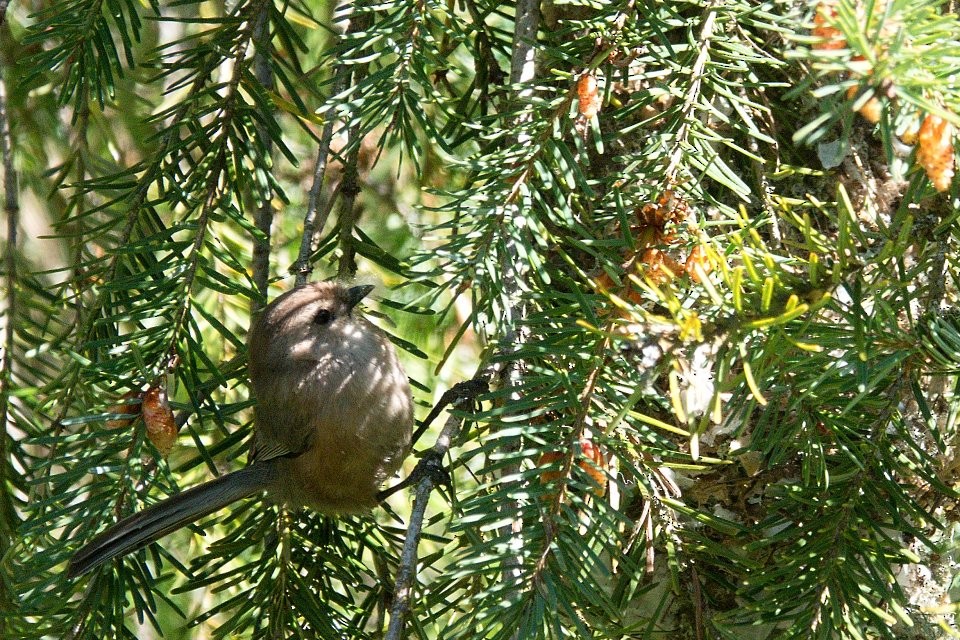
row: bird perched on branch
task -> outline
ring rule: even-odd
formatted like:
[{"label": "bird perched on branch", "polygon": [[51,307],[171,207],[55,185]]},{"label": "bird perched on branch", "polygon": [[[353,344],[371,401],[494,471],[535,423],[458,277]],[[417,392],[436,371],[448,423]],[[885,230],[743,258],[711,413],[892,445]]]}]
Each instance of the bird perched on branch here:
[{"label": "bird perched on branch", "polygon": [[397,470],[409,451],[414,409],[409,384],[390,340],[371,323],[354,315],[354,308],[374,287],[350,286],[325,281],[289,291],[268,305],[253,326],[248,341],[250,382],[256,401],[254,433],[248,466],[182,492],[125,519],[101,533],[74,555],[67,570],[70,577],[81,575],[114,558],[128,554],[176,530],[239,499],[266,491],[272,500],[292,506],[307,506],[329,514],[364,512],[376,505],[379,485]]}]

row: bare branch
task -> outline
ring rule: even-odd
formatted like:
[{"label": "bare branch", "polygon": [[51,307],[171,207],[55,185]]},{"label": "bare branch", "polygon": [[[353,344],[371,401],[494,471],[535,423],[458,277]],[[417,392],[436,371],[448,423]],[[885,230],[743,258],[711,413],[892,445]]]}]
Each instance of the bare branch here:
[{"label": "bare branch", "polygon": [[[261,297],[251,303],[256,311],[266,299],[267,288],[269,280],[269,268],[271,241],[271,229],[274,212],[272,207],[271,188],[269,184],[264,184],[266,191],[261,194],[262,199],[254,213],[254,223],[262,235],[254,237],[252,261],[252,276],[255,285]],[[262,4],[254,17],[252,38],[255,46],[255,54],[253,60],[254,75],[264,91],[273,91],[274,81],[270,60],[272,49],[270,27],[270,15],[273,9],[272,4]],[[265,160],[272,155],[272,143],[269,132],[264,122],[257,123],[258,134],[264,149]],[[261,167],[266,172],[269,167]],[[264,114],[265,118],[273,114]]]},{"label": "bare branch", "polygon": [[[308,198],[308,203],[303,225],[303,232],[298,257],[292,269],[295,274],[295,287],[303,286],[312,270],[310,261],[314,240],[318,232],[322,230],[326,224],[330,209],[325,206],[323,214],[318,221],[317,214],[319,200],[325,178],[327,165],[335,122],[335,118],[328,118],[324,126],[317,154],[314,170],[312,183]],[[349,74],[344,65],[338,65],[336,73],[339,77],[337,86],[340,87]]]},{"label": "bare branch", "polygon": [[675,147],[665,174],[669,180],[675,180],[677,171],[684,156],[684,148],[690,129],[690,123],[695,116],[694,110],[701,93],[700,89],[704,75],[704,71],[710,56],[717,14],[714,4],[710,4],[707,9],[705,19],[698,39],[700,47],[698,55],[690,73],[692,81],[681,109],[681,124],[675,138]]},{"label": "bare branch", "polygon": [[[6,302],[3,343],[0,359],[0,424],[2,428],[0,435],[0,484],[7,487],[13,486],[8,480],[11,440],[7,433],[10,387],[13,368],[13,354],[15,343],[15,320],[17,309],[17,243],[19,207],[17,178],[13,163],[13,148],[7,100],[6,75],[0,72],[0,161],[3,167],[4,212],[7,222],[7,231],[5,249]],[[7,552],[15,517],[9,491],[0,491],[0,556]],[[6,62],[0,52],[0,71],[7,69]],[[4,17],[6,7],[4,3],[0,17]]]},{"label": "bare branch", "polygon": [[[307,210],[305,214],[302,237],[297,259],[292,268],[295,275],[295,286],[299,287],[305,284],[312,270],[311,259],[316,238],[325,227],[334,203],[335,197],[328,198],[320,211],[320,200],[326,178],[326,173],[334,131],[338,118],[335,114],[335,99],[350,86],[351,80],[355,78],[356,70],[346,64],[338,64],[334,71],[335,80],[326,112],[326,121],[322,132],[313,174],[313,181],[309,192]],[[345,32],[349,34],[367,28],[368,20],[352,17],[349,22]],[[337,7],[335,13],[347,12],[352,10],[350,3],[344,2]]]},{"label": "bare branch", "polygon": [[[417,554],[427,503],[432,492],[438,483],[440,464],[459,434],[462,427],[462,418],[450,414],[434,445],[425,455],[410,477],[417,483],[411,516],[397,572],[390,621],[384,640],[398,640],[403,637],[403,631],[410,608],[411,597],[416,575]],[[455,408],[465,408],[476,396],[487,388],[485,372],[471,380],[457,385],[444,394],[440,401],[425,421],[425,426],[438,414],[446,404],[452,403]]]},{"label": "bare branch", "polygon": [[[523,286],[529,266],[520,257],[515,235],[510,227],[515,227],[513,219],[521,214],[520,205],[514,200],[503,206],[505,236],[502,240],[506,249],[501,255],[505,324],[499,347],[503,353],[517,352],[526,340],[525,332],[521,327],[527,311],[523,296]],[[516,92],[515,98],[518,102],[533,96],[536,71],[536,50],[534,46],[539,26],[539,0],[521,0],[516,7],[510,80]],[[501,389],[510,390],[507,402],[520,399],[520,389],[523,370],[519,361],[508,358],[496,373]],[[506,584],[518,584],[523,559],[515,554],[503,560],[502,578]],[[522,522],[516,520],[502,528],[503,536],[518,535],[522,528]],[[521,132],[517,137],[517,142],[521,144],[529,142],[529,134]],[[514,466],[503,469],[504,475],[512,475],[520,470]],[[530,111],[525,111],[520,117],[521,122],[531,117]],[[520,508],[510,509],[514,513],[520,513]]]}]

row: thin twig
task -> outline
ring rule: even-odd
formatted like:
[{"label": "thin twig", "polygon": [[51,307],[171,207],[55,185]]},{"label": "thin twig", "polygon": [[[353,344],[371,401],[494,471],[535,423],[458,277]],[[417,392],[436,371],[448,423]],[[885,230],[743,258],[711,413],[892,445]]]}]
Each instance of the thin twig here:
[{"label": "thin twig", "polygon": [[412,436],[411,443],[415,444],[426,430],[445,408],[450,405],[458,406],[466,400],[470,400],[489,388],[485,378],[476,377],[469,381],[460,383],[446,391]]},{"label": "thin twig", "polygon": [[[403,631],[410,608],[410,604],[417,563],[417,554],[427,503],[434,487],[434,479],[427,473],[417,485],[410,520],[397,572],[389,625],[384,640],[400,640],[403,636]],[[448,422],[448,427],[451,421],[458,422],[451,418]]]},{"label": "thin twig", "polygon": [[[340,211],[338,226],[338,237],[341,251],[337,276],[341,279],[348,279],[354,276],[357,270],[356,259],[356,249],[354,245],[354,230],[359,218],[359,213],[356,208],[356,199],[360,192],[360,178],[359,173],[360,151],[362,143],[361,136],[362,120],[354,117],[355,122],[347,132],[343,150],[348,150],[347,156],[343,161],[343,173],[337,190],[339,198],[338,206]],[[350,82],[357,83],[366,75],[368,64],[354,66]],[[361,25],[359,16],[351,21],[350,30],[366,30],[369,26],[368,19]]]},{"label": "thin twig", "polygon": [[17,312],[17,243],[19,208],[17,178],[13,163],[13,148],[7,100],[6,75],[2,72],[7,69],[6,61],[0,48],[0,161],[3,167],[4,212],[7,222],[7,231],[5,257],[6,285],[6,305],[4,323],[4,334],[0,368],[0,454],[0,485],[6,488],[0,492],[0,557],[6,554],[14,525],[15,513],[10,497],[9,489],[12,485],[7,476],[10,469],[10,448],[11,438],[7,432],[9,403],[9,393],[13,368],[13,353],[15,345],[15,320]]},{"label": "thin twig", "polygon": [[[253,311],[258,310],[266,299],[269,276],[269,265],[271,249],[271,228],[274,215],[272,203],[272,190],[268,183],[264,185],[265,192],[259,194],[262,199],[254,213],[254,222],[261,235],[254,236],[252,262],[252,277],[260,296],[252,301]],[[273,7],[272,3],[261,5],[254,18],[252,39],[256,48],[252,63],[255,77],[264,91],[273,91],[274,81],[270,60],[272,53],[270,26],[270,18]],[[262,120],[257,125],[257,135],[262,145],[264,163],[272,156],[272,141],[268,127]],[[263,114],[264,120],[274,117],[272,113]],[[265,166],[261,168],[265,171],[269,168]]]},{"label": "thin twig", "polygon": [[[262,237],[254,237],[251,268],[254,283],[260,295],[259,300],[251,300],[251,311],[256,312],[262,306],[260,302],[266,299],[269,276],[269,262],[271,246],[271,228],[274,214],[269,189],[254,214],[254,222]],[[270,34],[270,13],[272,5],[264,3],[254,14],[251,35],[255,48],[252,64],[255,76],[264,90],[271,91],[275,85],[270,60],[273,51]],[[207,381],[216,383],[212,388],[197,388],[191,409],[178,412],[174,420],[178,430],[184,426],[192,415],[200,410],[205,401],[210,398],[211,391],[220,385],[215,381]],[[272,140],[266,126],[261,123],[257,125],[258,137],[263,142],[264,158],[270,158],[272,147]],[[236,362],[234,358],[224,366],[228,368]],[[265,119],[273,114],[264,114]]]},{"label": "thin twig", "polygon": [[[609,350],[610,338],[606,337],[596,345],[594,357],[600,362],[590,373],[583,390],[579,395],[577,405],[581,408],[574,422],[570,438],[571,444],[562,464],[561,477],[567,479],[571,478],[575,454],[579,447],[573,445],[579,441],[586,429],[586,418],[590,409],[593,405],[592,401],[602,372],[604,371],[608,359],[601,355]],[[568,484],[565,480],[551,500],[547,513],[546,522],[545,540],[535,570],[537,577],[546,570],[548,558],[554,547],[553,542],[557,530],[553,525],[553,521],[559,514],[568,489]]]},{"label": "thin twig", "polygon": [[209,378],[194,388],[189,409],[180,410],[175,417],[175,423],[178,430],[183,428],[194,413],[199,413],[205,403],[211,399],[214,391],[222,386],[221,380],[229,380],[235,377],[244,378],[246,362],[240,355],[234,357],[220,365],[218,369],[218,375]]},{"label": "thin twig", "polygon": [[[304,218],[302,239],[297,259],[293,267],[295,275],[295,287],[303,286],[312,270],[310,259],[316,234],[324,228],[330,208],[325,208],[325,214],[317,222],[317,212],[320,195],[325,178],[328,157],[334,129],[335,119],[328,116],[322,133],[314,169],[312,186],[309,192],[307,210]],[[336,72],[341,80],[350,75],[343,64],[337,66]]]},{"label": "thin twig", "polygon": [[[418,470],[423,470],[418,480],[409,524],[400,558],[394,590],[394,598],[391,608],[390,622],[384,640],[400,640],[410,609],[411,597],[416,575],[417,555],[427,504],[431,493],[440,481],[439,476],[435,471],[459,435],[462,425],[462,419],[455,415],[450,415],[435,443],[418,466]],[[451,390],[451,395],[444,394],[445,399],[454,398],[452,402],[454,407],[460,409],[472,402],[476,395],[486,388],[485,378],[479,375],[472,380],[458,385]],[[443,398],[437,406],[443,406]]]},{"label": "thin twig", "polygon": [[[507,227],[514,226],[514,218],[521,213],[519,204],[509,201],[502,209],[505,233],[502,239],[505,248],[500,257],[504,304],[504,330],[499,349],[505,354],[516,353],[527,339],[522,327],[527,311],[522,289],[528,267],[520,257],[515,234]],[[536,51],[535,44],[540,21],[539,0],[520,0],[516,6],[510,80],[515,92],[515,104],[521,104],[533,96],[536,73]],[[508,357],[504,364],[496,374],[499,380],[499,387],[507,391],[507,402],[520,401],[523,370],[520,361]],[[506,585],[518,585],[523,560],[517,553],[503,559],[502,579]],[[523,524],[518,518],[502,527],[501,534],[505,537],[520,535]],[[511,465],[501,471],[505,475],[513,475],[519,471],[518,465]],[[528,106],[518,119],[517,125],[533,116]],[[521,145],[529,142],[529,134],[519,133],[516,142]],[[522,513],[518,504],[504,506],[512,514]]]},{"label": "thin twig", "polygon": [[945,292],[947,279],[946,262],[946,253],[948,250],[947,246],[942,239],[937,239],[935,246],[936,248],[931,260],[929,272],[932,276],[930,279],[930,285],[926,299],[926,312],[935,314],[940,311]]},{"label": "thin twig", "polygon": [[341,251],[337,275],[339,279],[351,279],[355,274],[357,269],[356,260],[356,249],[353,236],[356,225],[359,219],[359,213],[356,208],[356,199],[360,192],[358,167],[360,143],[358,139],[360,132],[360,126],[359,122],[350,128],[347,138],[347,145],[352,145],[352,150],[344,162],[343,175],[338,191],[340,195],[339,205],[340,211],[338,227],[338,234]]},{"label": "thin twig", "polygon": [[696,640],[703,640],[704,636],[704,605],[699,576],[695,566],[690,567],[694,621],[694,629],[696,636]]},{"label": "thin twig", "polygon": [[[326,121],[323,128],[318,149],[303,227],[302,237],[297,259],[292,268],[295,275],[295,287],[303,286],[312,271],[311,258],[316,237],[324,230],[333,205],[333,196],[324,203],[322,211],[320,209],[320,200],[326,178],[326,174],[335,125],[339,120],[335,113],[336,104],[332,101],[348,88],[354,75],[354,68],[344,63],[336,65],[333,74],[335,79],[325,114]],[[368,27],[368,21],[357,17],[351,17],[344,34],[350,35]],[[335,10],[335,14],[352,9],[350,2],[343,2]]]},{"label": "thin twig", "polygon": [[[757,183],[760,188],[760,203],[764,211],[769,217],[770,222],[769,231],[769,242],[772,247],[778,249],[782,247],[783,243],[782,232],[779,225],[779,219],[771,198],[773,191],[768,172],[761,162],[753,161],[751,163]],[[757,138],[749,137],[747,142],[749,151],[760,158],[762,153]]]},{"label": "thin twig", "polygon": [[[152,192],[151,187],[161,179],[166,165],[162,160],[170,155],[175,161],[174,146],[180,139],[180,129],[190,116],[195,116],[196,101],[184,99],[167,121],[169,125],[153,155],[154,160],[147,165],[135,185],[131,187],[127,202],[127,219],[116,240],[116,247],[122,247],[130,242],[141,218],[141,210]],[[64,380],[56,398],[50,402],[59,407],[59,411],[51,418],[52,429],[50,435],[54,441],[45,454],[49,461],[57,458],[59,440],[65,419],[72,406],[72,399],[78,387],[79,376],[74,373],[70,380]],[[76,330],[75,344],[84,345],[91,340],[101,310],[112,291],[110,287],[100,287],[95,300],[84,308],[85,317]],[[188,89],[188,94],[193,95],[201,90],[219,67],[222,60],[221,56],[210,56],[204,64],[197,68],[197,72]],[[106,268],[100,275],[103,282],[113,282],[126,254],[118,250],[111,258]],[[237,45],[234,61],[234,69],[238,69],[246,52],[247,39],[243,38]],[[240,75],[238,70],[230,82],[226,102],[233,101],[240,81]],[[45,489],[43,483],[35,483],[31,489],[31,497]],[[202,215],[195,233],[202,236],[205,220]],[[185,317],[189,306],[183,305],[180,317],[180,324]],[[190,286],[194,274],[188,274],[183,280]],[[56,466],[46,465],[45,476],[49,474]],[[172,332],[178,336],[180,328],[179,324]],[[191,268],[195,274],[197,264],[194,260]]]},{"label": "thin twig", "polygon": [[685,144],[697,101],[700,96],[700,90],[707,62],[710,57],[711,42],[716,21],[717,12],[712,4],[707,7],[707,13],[699,37],[700,50],[697,58],[690,73],[691,83],[680,111],[681,117],[681,124],[677,132],[675,147],[665,174],[669,181],[674,181],[676,178],[675,174],[686,151]]},{"label": "thin twig", "polygon": [[520,0],[516,7],[510,80],[513,85],[521,84],[530,86],[523,86],[517,93],[517,97],[525,97],[532,94],[533,90],[532,81],[535,76],[535,44],[540,18],[539,8],[540,0]]}]

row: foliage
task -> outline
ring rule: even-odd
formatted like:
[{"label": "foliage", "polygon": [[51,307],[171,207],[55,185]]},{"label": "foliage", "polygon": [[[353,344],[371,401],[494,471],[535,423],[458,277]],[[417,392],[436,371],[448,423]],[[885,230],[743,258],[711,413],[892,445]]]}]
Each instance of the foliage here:
[{"label": "foliage", "polygon": [[[3,363],[2,637],[130,638],[202,627],[216,637],[382,637],[410,511],[402,494],[372,516],[335,519],[249,500],[79,581],[67,581],[62,568],[78,545],[112,522],[214,474],[242,466],[251,417],[243,363],[249,314],[301,275],[379,280],[381,324],[397,336],[423,408],[455,381],[473,376],[490,384],[474,410],[452,412],[465,422],[446,460],[453,474],[453,497],[434,493],[420,550],[408,635],[425,638],[799,638],[932,637],[953,626],[952,584],[960,323],[955,312],[958,190],[952,175],[954,138],[943,133],[933,176],[909,136],[928,114],[958,126],[958,22],[936,2],[849,0],[808,5],[788,1],[560,2],[526,3],[402,1],[318,6],[304,2],[165,3],[73,2],[12,4],[0,35],[12,159],[20,181],[7,239]],[[167,387],[183,430],[168,458],[117,402],[150,387]]]}]

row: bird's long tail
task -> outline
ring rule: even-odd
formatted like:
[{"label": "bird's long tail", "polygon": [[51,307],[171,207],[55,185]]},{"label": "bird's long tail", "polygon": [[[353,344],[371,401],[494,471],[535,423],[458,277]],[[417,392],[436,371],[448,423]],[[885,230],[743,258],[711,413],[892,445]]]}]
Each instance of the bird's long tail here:
[{"label": "bird's long tail", "polygon": [[73,577],[81,575],[114,558],[133,552],[178,529],[233,502],[268,488],[275,482],[276,474],[274,465],[269,462],[260,462],[182,492],[121,521],[97,536],[74,555],[69,563],[68,576]]}]

